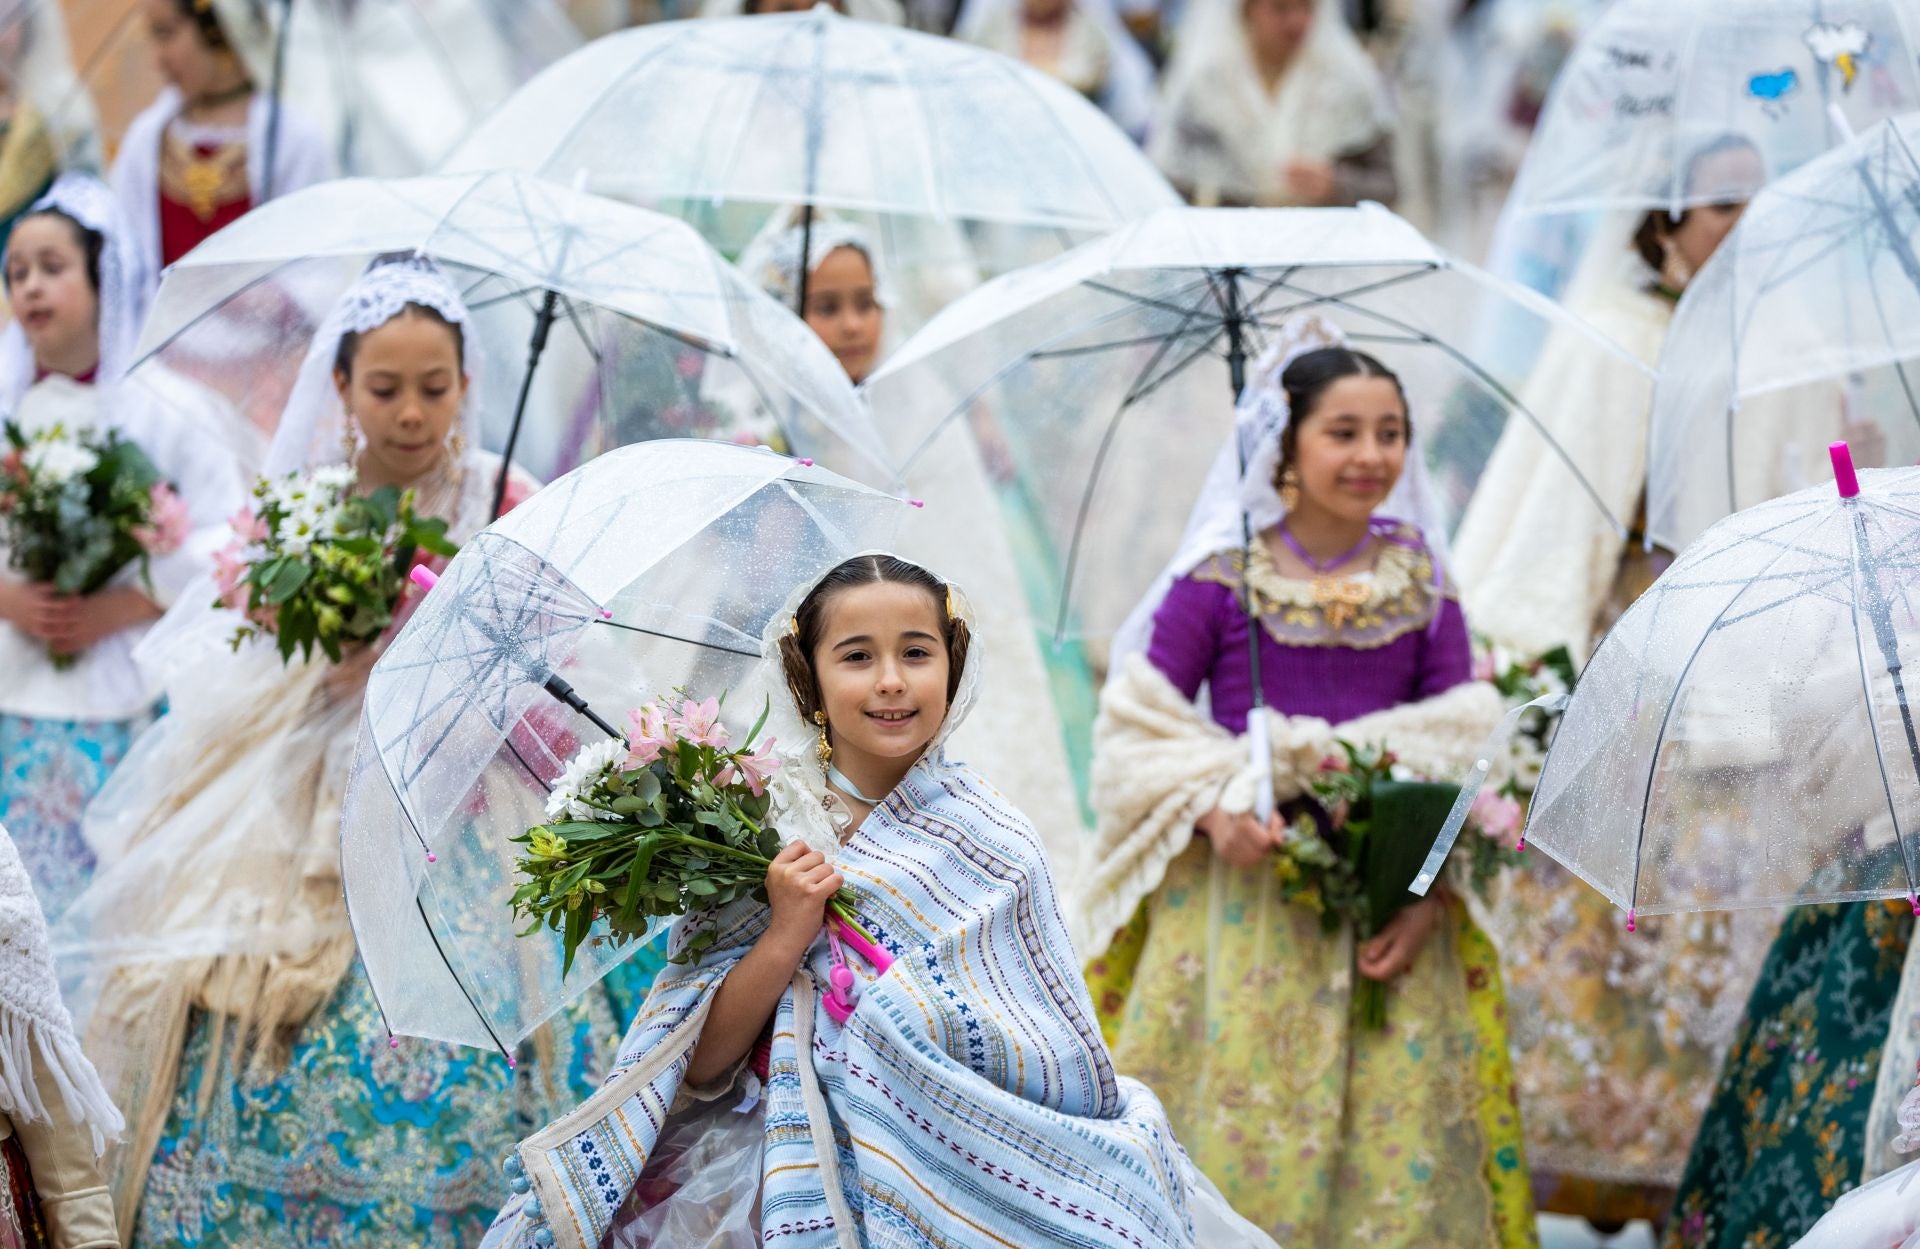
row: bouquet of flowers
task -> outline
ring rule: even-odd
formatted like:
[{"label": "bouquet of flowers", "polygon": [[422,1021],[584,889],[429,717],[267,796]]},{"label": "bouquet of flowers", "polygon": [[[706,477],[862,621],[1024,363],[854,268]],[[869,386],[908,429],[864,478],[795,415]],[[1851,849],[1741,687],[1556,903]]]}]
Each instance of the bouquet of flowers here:
[{"label": "bouquet of flowers", "polygon": [[[72,432],[57,424],[29,434],[10,420],[4,424],[5,453],[0,462],[0,534],[4,534],[9,566],[30,580],[51,585],[59,593],[78,596],[98,592],[125,567],[138,560],[145,581],[148,559],[178,550],[192,530],[187,506],[140,448],[112,429]],[[56,666],[70,666],[73,656],[54,656]]]},{"label": "bouquet of flowers", "polygon": [[273,481],[262,478],[253,489],[255,503],[229,521],[236,538],[215,556],[217,603],[241,613],[247,621],[233,635],[234,648],[255,634],[272,634],[284,662],[298,649],[309,660],[316,646],[338,663],[344,644],[371,641],[389,627],[408,585],[407,574],[421,551],[449,557],[458,549],[447,540],[444,520],[416,516],[413,493],[387,484],[366,495],[354,494],[355,473],[349,466],[331,466]]},{"label": "bouquet of flowers", "polygon": [[[765,875],[783,843],[768,823],[768,784],[780,764],[770,739],[756,751],[753,744],[766,720],[765,711],[741,744],[733,746],[714,699],[697,702],[683,696],[678,708],[657,701],[630,712],[628,740],[598,742],[578,750],[547,798],[547,822],[512,840],[527,847],[516,868],[525,879],[511,898],[516,914],[531,921],[522,937],[544,928],[562,933],[566,972],[596,921],[606,920],[610,939],[621,943],[646,935],[651,916],[681,916],[697,908],[715,909],[749,895],[765,900]],[[872,940],[853,918],[853,894],[843,889],[830,904],[830,913],[867,943]],[[718,933],[710,925],[692,935],[676,959],[688,962],[710,948]]]},{"label": "bouquet of flowers", "polygon": [[[1276,860],[1284,897],[1317,909],[1328,932],[1350,922],[1362,940],[1375,934],[1413,898],[1408,891],[1458,795],[1458,787],[1418,776],[1402,765],[1390,750],[1341,741],[1338,753],[1323,760],[1310,786],[1313,806],[1294,817]],[[1523,860],[1518,842],[1520,806],[1516,800],[1490,788],[1476,798],[1457,849],[1468,883],[1484,897],[1495,876]],[[1368,979],[1358,989],[1362,1023],[1373,1028],[1385,1027],[1385,985]]]}]

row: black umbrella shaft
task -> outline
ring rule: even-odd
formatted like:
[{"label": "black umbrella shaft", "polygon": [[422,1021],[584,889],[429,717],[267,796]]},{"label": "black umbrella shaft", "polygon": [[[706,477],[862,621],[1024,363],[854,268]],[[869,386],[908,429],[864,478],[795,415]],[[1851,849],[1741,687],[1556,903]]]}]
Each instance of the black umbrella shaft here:
[{"label": "black umbrella shaft", "polygon": [[505,492],[536,369],[545,349],[552,326],[557,318],[558,293],[550,289],[545,294],[534,324],[529,346],[528,362],[519,391],[497,481],[490,515],[495,520],[502,514]]},{"label": "black umbrella shaft", "polygon": [[623,741],[625,736],[594,712],[584,698],[577,693],[572,686],[557,674],[550,674],[541,687],[554,698],[583,716],[613,739]]},{"label": "black umbrella shaft", "polygon": [[802,206],[800,254],[797,282],[795,314],[804,320],[805,316],[810,278],[811,254],[811,244],[814,221],[814,208],[810,202]]}]

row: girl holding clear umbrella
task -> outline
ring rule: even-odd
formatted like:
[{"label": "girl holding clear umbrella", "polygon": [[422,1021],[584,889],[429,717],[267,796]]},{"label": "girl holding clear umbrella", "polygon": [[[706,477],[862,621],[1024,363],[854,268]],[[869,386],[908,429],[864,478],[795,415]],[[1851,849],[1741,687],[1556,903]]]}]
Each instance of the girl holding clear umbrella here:
[{"label": "girl holding clear umbrella", "polygon": [[[149,660],[167,672],[172,708],[89,812],[89,833],[106,866],[60,922],[57,944],[83,978],[89,1047],[130,1123],[113,1179],[121,1220],[136,1245],[472,1244],[504,1194],[493,1160],[524,1128],[591,1089],[614,1018],[600,999],[552,1022],[513,1063],[452,1045],[390,1039],[354,952],[338,867],[339,809],[374,646],[332,664],[323,655],[284,664],[269,641],[230,649],[234,617],[211,610],[214,586],[203,583],[205,598],[181,605],[150,648]],[[419,513],[447,520],[453,540],[467,539],[490,518],[499,459],[475,447],[479,411],[468,381],[480,373],[468,309],[432,264],[408,258],[379,262],[343,294],[309,347],[266,465],[271,475],[349,466],[363,489],[389,483],[415,491]],[[527,497],[534,484],[516,471],[508,480],[507,506]]]},{"label": "girl holding clear umbrella", "polygon": [[235,0],[142,0],[159,69],[169,85],[128,127],[111,178],[154,282],[162,269],[259,202],[268,192],[279,194],[334,177],[337,171],[322,134],[294,108],[270,100],[250,66],[271,61],[271,37],[260,18]]},{"label": "girl holding clear umbrella", "polygon": [[1148,143],[1149,154],[1177,187],[1198,204],[1333,206],[1372,200],[1390,204],[1395,194],[1392,149],[1394,122],[1382,76],[1345,24],[1336,0],[1198,0],[1187,13]]},{"label": "girl holding clear umbrella", "polygon": [[[1013,520],[1000,506],[989,467],[957,428],[937,460],[938,470],[908,483],[923,503],[902,539],[906,548],[936,550],[952,565],[966,569],[983,602],[980,649],[1005,677],[988,693],[959,749],[993,774],[1035,819],[1062,874],[1078,862],[1083,821],[1064,745],[1066,738],[1050,687],[1051,678],[1085,681],[1085,673],[1062,652],[1051,665],[1042,654],[1024,610],[1020,568],[1009,530]],[[811,234],[805,318],[856,384],[867,378],[884,354],[895,296],[879,267],[866,232],[837,218],[816,218]],[[802,231],[798,225],[763,233],[741,258],[741,268],[771,296],[790,306],[797,299]]]},{"label": "girl holding clear umbrella", "polygon": [[[1240,1212],[1285,1243],[1321,1246],[1533,1245],[1532,1211],[1511,1091],[1498,955],[1469,912],[1471,890],[1404,908],[1356,949],[1351,928],[1282,893],[1279,849],[1300,807],[1264,818],[1254,813],[1256,774],[1244,769],[1256,673],[1273,713],[1274,797],[1291,803],[1341,740],[1385,745],[1416,771],[1437,776],[1464,770],[1500,711],[1494,690],[1472,680],[1466,619],[1417,517],[1432,508],[1411,440],[1418,426],[1397,377],[1315,317],[1285,325],[1253,370],[1242,424],[1258,442],[1241,469],[1235,442],[1223,448],[1176,558],[1122,628],[1097,727],[1094,791],[1102,822],[1080,930],[1092,940],[1089,980],[1119,1067],[1156,1089],[1184,1146]],[[1364,980],[1387,984],[1389,1032],[1363,1019],[1358,985]]]}]

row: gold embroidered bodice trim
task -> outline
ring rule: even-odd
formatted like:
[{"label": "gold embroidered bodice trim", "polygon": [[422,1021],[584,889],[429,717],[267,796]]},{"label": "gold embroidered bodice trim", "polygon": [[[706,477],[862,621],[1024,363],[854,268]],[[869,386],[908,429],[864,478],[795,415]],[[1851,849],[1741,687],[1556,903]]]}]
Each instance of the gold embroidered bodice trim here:
[{"label": "gold embroidered bodice trim", "polygon": [[1367,572],[1306,579],[1280,573],[1264,543],[1254,542],[1250,562],[1246,551],[1232,548],[1209,557],[1191,574],[1195,580],[1223,585],[1239,596],[1244,583],[1252,589],[1254,611],[1271,639],[1283,645],[1327,645],[1367,649],[1383,646],[1430,624],[1442,598],[1452,597],[1450,587],[1437,597],[1431,558],[1413,531],[1402,531],[1398,539],[1379,543],[1373,568]]}]

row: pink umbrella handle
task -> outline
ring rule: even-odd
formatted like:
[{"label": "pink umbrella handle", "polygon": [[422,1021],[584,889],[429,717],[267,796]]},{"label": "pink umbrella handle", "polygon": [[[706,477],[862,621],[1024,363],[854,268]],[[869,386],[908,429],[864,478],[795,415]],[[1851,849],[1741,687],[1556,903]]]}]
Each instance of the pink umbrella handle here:
[{"label": "pink umbrella handle", "polygon": [[439,575],[425,564],[416,564],[411,569],[408,575],[410,580],[424,592],[431,591],[437,583]]},{"label": "pink umbrella handle", "polygon": [[874,967],[877,973],[884,974],[890,969],[893,959],[884,951],[861,935],[837,915],[829,915],[828,926],[841,941],[852,948]]},{"label": "pink umbrella handle", "polygon": [[1855,498],[1859,493],[1858,479],[1848,443],[1844,441],[1837,441],[1830,444],[1829,453],[1838,494],[1844,499]]}]

